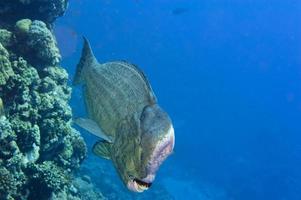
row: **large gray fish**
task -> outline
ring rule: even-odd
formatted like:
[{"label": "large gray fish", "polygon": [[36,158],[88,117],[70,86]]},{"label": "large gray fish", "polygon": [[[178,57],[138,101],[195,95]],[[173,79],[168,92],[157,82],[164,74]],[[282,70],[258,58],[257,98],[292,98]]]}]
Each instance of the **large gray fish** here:
[{"label": "large gray fish", "polygon": [[107,159],[111,159],[122,180],[129,190],[136,192],[142,192],[150,187],[155,178],[156,172],[161,164],[173,151],[175,139],[172,123],[168,115],[159,106],[152,89],[146,77],[138,67],[123,61],[109,62],[100,64],[94,56],[88,41],[84,38],[84,45],[81,57],[73,83],[75,84],[84,83],[84,94],[86,106],[88,113],[88,119],[81,118],[74,120],[78,125],[101,138],[93,147],[93,152],[97,155]]}]

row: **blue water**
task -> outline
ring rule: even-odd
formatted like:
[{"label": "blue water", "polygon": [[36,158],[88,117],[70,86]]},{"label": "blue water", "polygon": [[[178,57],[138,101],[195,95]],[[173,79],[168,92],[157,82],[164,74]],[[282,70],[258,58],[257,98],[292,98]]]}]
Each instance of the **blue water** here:
[{"label": "blue water", "polygon": [[[72,77],[79,59],[82,45],[82,35],[88,38],[99,61],[127,60],[140,66],[148,77],[161,105],[170,115],[174,123],[176,134],[175,152],[162,166],[153,187],[144,194],[129,194],[133,198],[141,197],[147,199],[161,188],[175,199],[268,200],[301,200],[301,20],[301,0],[192,0],[188,1],[180,0],[153,1],[131,0],[72,0],[67,13],[57,21],[55,31],[63,58],[63,63]],[[111,164],[90,154],[84,165],[89,166],[94,165],[105,166],[104,171],[108,171],[107,178],[119,187],[124,188]],[[85,115],[80,88],[75,88],[71,103],[74,113],[79,116]],[[83,131],[83,135],[91,147],[96,138]],[[93,171],[92,181],[101,182],[102,178],[97,170]],[[106,189],[100,188],[103,192],[110,189],[108,184]]]}]

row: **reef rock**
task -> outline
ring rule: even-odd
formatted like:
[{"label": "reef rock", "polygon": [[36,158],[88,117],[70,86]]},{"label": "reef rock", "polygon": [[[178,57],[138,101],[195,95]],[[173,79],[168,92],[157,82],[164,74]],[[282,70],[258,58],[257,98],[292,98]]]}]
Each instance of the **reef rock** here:
[{"label": "reef rock", "polygon": [[1,104],[0,121],[0,199],[18,200],[49,199],[81,199],[81,191],[74,187],[74,171],[80,167],[81,162],[85,159],[87,151],[86,145],[79,133],[71,127],[72,117],[71,109],[68,103],[71,93],[71,88],[67,85],[68,75],[64,69],[59,66],[60,56],[54,35],[51,29],[53,21],[64,13],[67,5],[67,0],[0,0],[0,98],[4,106],[4,113]]},{"label": "reef rock", "polygon": [[68,5],[68,0],[0,0],[0,20],[1,18],[0,26],[8,28],[13,26],[18,20],[28,18],[32,20],[40,20],[44,22],[49,26],[54,22],[56,18],[63,15]]}]

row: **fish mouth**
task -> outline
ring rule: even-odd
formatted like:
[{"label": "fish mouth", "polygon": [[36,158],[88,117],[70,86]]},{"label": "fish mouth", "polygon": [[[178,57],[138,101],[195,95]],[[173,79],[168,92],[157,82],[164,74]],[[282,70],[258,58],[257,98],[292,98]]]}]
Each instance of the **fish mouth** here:
[{"label": "fish mouth", "polygon": [[137,178],[134,178],[130,180],[127,185],[128,189],[134,192],[143,192],[149,188],[152,184],[151,182],[146,182],[142,180]]},{"label": "fish mouth", "polygon": [[173,126],[170,126],[170,127],[166,135],[160,141],[156,146],[152,155],[147,165],[147,175],[145,178],[141,179],[131,176],[129,176],[129,180],[127,184],[128,189],[134,192],[143,192],[148,189],[152,184],[155,178],[155,175],[159,167],[162,163],[173,150],[175,142],[174,131]]}]

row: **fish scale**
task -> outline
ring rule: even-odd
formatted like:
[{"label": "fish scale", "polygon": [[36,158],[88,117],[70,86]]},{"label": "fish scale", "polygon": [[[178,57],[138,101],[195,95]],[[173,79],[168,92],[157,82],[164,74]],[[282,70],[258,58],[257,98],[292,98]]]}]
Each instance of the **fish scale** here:
[{"label": "fish scale", "polygon": [[[131,95],[135,95],[133,97],[131,96],[132,99],[135,98],[138,100],[141,98],[137,98],[135,97],[142,96],[143,96],[143,93],[147,92],[147,89],[144,87],[139,87],[141,82],[141,79],[139,79],[138,81],[136,72],[134,72],[131,74],[127,73],[124,69],[129,68],[125,65],[120,64],[122,63],[117,62],[116,63],[112,63],[108,64],[110,66],[108,67],[104,67],[103,69],[108,72],[111,76],[111,80],[118,86],[123,84],[123,86],[121,91],[125,91],[123,89],[126,88],[127,88],[128,91],[130,91]],[[117,69],[108,70],[109,67],[115,68]],[[115,71],[120,71],[120,73],[115,73]],[[129,98],[129,92],[127,95],[127,98]],[[126,90],[125,92],[121,92],[124,94],[126,94]],[[133,81],[131,82],[127,81],[129,80]],[[133,82],[136,81],[135,83]]]},{"label": "fish scale", "polygon": [[89,105],[99,105],[90,113],[93,117],[97,117],[100,121],[103,131],[107,134],[114,136],[115,134],[117,124],[128,115],[137,112],[141,112],[145,106],[151,104],[150,99],[152,98],[150,95],[149,87],[145,82],[145,78],[138,73],[135,68],[132,69],[130,65],[126,65],[119,62],[112,62],[105,64],[99,64],[87,72],[86,83],[88,90],[86,94],[86,100]]},{"label": "fish scale", "polygon": [[[112,120],[114,117],[112,111],[112,103],[115,103],[113,102],[107,101],[103,101],[102,97],[107,96],[109,96],[110,92],[109,92],[107,87],[105,87],[106,84],[103,77],[101,80],[102,80],[102,84],[100,85],[97,84],[96,77],[92,72],[91,75],[91,79],[87,81],[87,87],[90,88],[91,93],[90,91],[86,93],[86,97],[88,102],[92,102],[90,104],[94,108],[93,111],[91,114],[94,117],[101,120],[104,125],[102,127],[106,134],[112,135],[113,128],[112,125],[113,124]],[[96,107],[95,109],[93,105],[99,105],[97,108]],[[112,128],[105,128],[107,127],[112,127]]]}]

